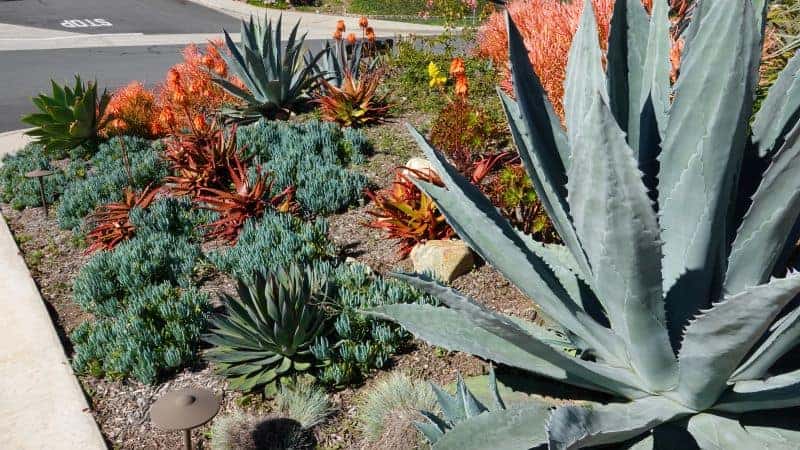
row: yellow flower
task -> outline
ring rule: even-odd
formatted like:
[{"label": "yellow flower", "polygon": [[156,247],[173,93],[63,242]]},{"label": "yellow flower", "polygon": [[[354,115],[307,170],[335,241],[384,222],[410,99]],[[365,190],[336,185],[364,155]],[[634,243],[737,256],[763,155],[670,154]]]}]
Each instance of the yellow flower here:
[{"label": "yellow flower", "polygon": [[441,74],[441,72],[439,68],[434,62],[430,62],[427,69],[430,80],[429,82],[429,86],[438,88],[444,85],[447,81],[447,77]]}]

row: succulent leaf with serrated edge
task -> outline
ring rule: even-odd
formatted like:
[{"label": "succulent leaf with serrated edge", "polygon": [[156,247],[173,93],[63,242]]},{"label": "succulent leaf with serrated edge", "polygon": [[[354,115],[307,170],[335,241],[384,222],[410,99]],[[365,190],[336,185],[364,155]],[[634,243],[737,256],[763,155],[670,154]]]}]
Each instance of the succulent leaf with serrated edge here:
[{"label": "succulent leaf with serrated edge", "polygon": [[571,50],[565,89],[566,131],[562,128],[528,59],[527,50],[512,20],[508,20],[510,57],[516,98],[501,97],[521,159],[564,245],[540,244],[512,228],[484,196],[417,132],[411,131],[442,180],[442,186],[415,178],[466,243],[534,301],[577,347],[578,356],[543,338],[541,326],[509,318],[425,277],[403,277],[417,287],[437,297],[445,307],[394,305],[372,309],[376,316],[393,320],[421,339],[450,350],[462,351],[574,386],[610,394],[613,401],[604,405],[567,404],[548,411],[530,404],[477,414],[448,429],[427,427],[436,449],[534,448],[571,449],[613,444],[625,448],[700,448],[705,449],[796,448],[800,431],[784,423],[800,406],[800,371],[787,371],[774,364],[800,343],[800,314],[795,299],[800,292],[800,274],[786,267],[788,251],[796,242],[800,231],[800,181],[795,168],[800,142],[800,79],[796,75],[800,53],[796,54],[758,112],[752,130],[749,126],[762,46],[766,1],[695,2],[677,82],[670,87],[668,0],[655,0],[649,17],[639,0],[617,0],[604,69],[591,1],[587,0]]},{"label": "succulent leaf with serrated edge", "polygon": [[269,119],[286,118],[310,98],[309,93],[315,89],[322,77],[315,66],[324,53],[324,50],[303,60],[305,34],[297,38],[299,22],[293,27],[284,45],[281,29],[283,16],[279,17],[273,28],[273,21],[265,17],[265,23],[255,22],[251,16],[249,22],[242,21],[241,30],[241,44],[235,44],[228,32],[224,31],[226,45],[230,55],[225,52],[220,52],[231,70],[242,82],[246,89],[240,87],[223,78],[216,76],[212,79],[229,93],[241,100],[244,104],[222,109],[222,113],[233,120],[243,122],[252,122],[264,116]]}]

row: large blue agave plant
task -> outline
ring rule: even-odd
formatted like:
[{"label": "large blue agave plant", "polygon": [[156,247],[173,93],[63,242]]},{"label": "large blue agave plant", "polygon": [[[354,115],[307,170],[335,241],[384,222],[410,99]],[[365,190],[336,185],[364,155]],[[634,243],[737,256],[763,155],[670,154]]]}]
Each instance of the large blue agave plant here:
[{"label": "large blue agave plant", "polygon": [[532,299],[573,339],[583,355],[576,357],[544,341],[540,327],[492,311],[453,290],[423,278],[405,277],[413,284],[437,297],[448,308],[419,305],[394,305],[377,308],[373,313],[396,321],[421,338],[448,349],[463,351],[578,387],[610,394],[615,400],[606,404],[550,406],[539,402],[474,415],[434,434],[435,448],[568,449],[614,444],[614,448],[793,449],[800,447],[800,433],[781,424],[800,404],[800,370],[779,372],[774,363],[796,347],[800,339],[800,307],[791,301],[800,293],[800,275],[785,268],[800,229],[800,54],[791,60],[750,124],[763,37],[766,0],[696,1],[677,84],[670,86],[668,2],[656,0],[650,17],[638,0],[617,0],[604,70],[591,1],[587,1],[570,53],[565,90],[565,132],[527,59],[527,52],[516,26],[509,21],[509,45],[516,101],[500,93],[520,155],[564,246],[536,243],[512,227],[474,187],[417,133],[411,130],[445,183],[443,188],[417,180],[417,184],[434,199],[460,237]]}]

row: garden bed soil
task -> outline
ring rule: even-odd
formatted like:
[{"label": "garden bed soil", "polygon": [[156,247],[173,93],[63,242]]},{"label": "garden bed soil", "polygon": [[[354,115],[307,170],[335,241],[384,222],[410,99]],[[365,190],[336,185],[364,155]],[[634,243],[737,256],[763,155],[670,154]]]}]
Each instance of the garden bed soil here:
[{"label": "garden bed soil", "polygon": [[[226,382],[201,360],[192,366],[151,387],[132,380],[122,381],[96,378],[88,375],[78,376],[90,401],[94,416],[111,447],[125,449],[167,449],[180,448],[181,433],[159,431],[148,420],[149,405],[166,392],[183,387],[200,387],[212,390],[222,399],[222,413],[237,408],[267,413],[272,405],[255,396],[245,396],[226,389]],[[47,218],[40,207],[17,211],[2,203],[0,210],[6,218],[37,284],[68,355],[73,354],[68,334],[91,316],[80,309],[72,300],[72,281],[89,258],[71,232],[59,229],[53,210]],[[385,240],[382,231],[362,226],[371,219],[366,205],[328,217],[330,238],[341,250],[343,255],[352,257],[382,274],[395,270],[411,270],[410,261],[398,259],[394,242]],[[487,373],[488,365],[480,359],[467,354],[443,351],[413,339],[392,361],[387,371],[403,371],[410,375],[441,384],[451,383],[459,372],[466,377]],[[455,287],[495,310],[532,320],[538,318],[536,306],[489,265],[480,265],[477,269],[455,280]],[[330,395],[337,412],[317,430],[320,448],[333,449],[371,448],[359,436],[356,418],[356,398],[385,374],[381,371],[363,385],[334,392]],[[396,122],[370,130],[372,140],[378,144],[374,154],[362,169],[377,187],[387,187],[393,178],[394,169],[414,154],[412,142],[406,136],[400,123]],[[201,287],[216,299],[221,292],[233,293],[231,279],[205,268],[201,274]],[[210,424],[194,431],[195,439],[207,443]],[[386,136],[394,135],[396,140],[388,142]],[[390,149],[380,143],[392,143]]]}]

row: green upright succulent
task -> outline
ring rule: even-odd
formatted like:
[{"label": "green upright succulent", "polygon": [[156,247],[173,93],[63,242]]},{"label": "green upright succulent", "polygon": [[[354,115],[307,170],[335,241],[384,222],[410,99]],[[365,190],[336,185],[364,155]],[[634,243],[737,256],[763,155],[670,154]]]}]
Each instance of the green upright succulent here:
[{"label": "green upright succulent", "polygon": [[800,441],[797,425],[789,423],[800,404],[800,371],[785,371],[776,362],[796,347],[800,333],[800,309],[793,301],[800,292],[800,273],[786,269],[787,256],[796,244],[800,211],[800,53],[794,56],[749,126],[763,39],[764,0],[696,2],[676,85],[670,86],[668,1],[655,0],[650,18],[639,0],[618,0],[613,14],[605,71],[591,1],[587,0],[566,68],[565,132],[528,60],[527,51],[516,26],[509,20],[509,46],[516,100],[501,94],[519,154],[564,245],[541,245],[514,229],[482,195],[415,131],[414,135],[444,182],[444,188],[418,180],[417,184],[431,196],[461,237],[480,255],[540,306],[576,343],[581,355],[568,353],[542,339],[541,327],[493,311],[452,289],[422,278],[404,277],[448,306],[394,305],[374,308],[376,315],[394,320],[419,337],[447,349],[463,351],[578,387],[609,394],[613,400],[607,404],[550,406],[540,402],[479,414],[455,424],[437,438],[434,448],[571,449],[613,444],[616,448],[791,449]]},{"label": "green upright succulent", "polygon": [[274,387],[281,377],[290,376],[313,368],[314,357],[310,349],[315,339],[327,332],[326,315],[321,305],[329,296],[327,279],[325,275],[307,267],[292,265],[287,268],[268,273],[256,273],[247,281],[239,280],[238,299],[225,295],[226,315],[211,320],[212,330],[204,339],[214,347],[206,351],[206,358],[215,363],[219,373],[228,377],[231,388],[247,391],[263,386]]},{"label": "green upright succulent", "polygon": [[215,77],[214,81],[231,94],[241,100],[244,104],[223,109],[223,114],[237,121],[252,122],[263,116],[270,119],[286,118],[309,100],[309,93],[316,88],[321,76],[316,67],[318,61],[325,52],[320,52],[304,60],[303,56],[305,39],[305,34],[297,38],[299,22],[293,27],[284,47],[282,32],[282,15],[274,26],[271,19],[265,18],[265,22],[254,22],[252,15],[249,22],[242,21],[241,30],[241,44],[234,43],[227,31],[224,32],[226,45],[230,55],[225,51],[220,52],[233,73],[245,85],[245,90],[223,78]]},{"label": "green upright succulent", "polygon": [[36,127],[25,134],[35,138],[36,142],[42,144],[51,157],[59,157],[74,148],[81,146],[95,147],[99,138],[98,134],[106,122],[105,111],[111,97],[105,90],[98,98],[97,83],[91,82],[84,84],[80,77],[76,74],[74,87],[61,86],[51,79],[52,95],[42,93],[31,100],[40,112],[24,116],[21,121]]}]

